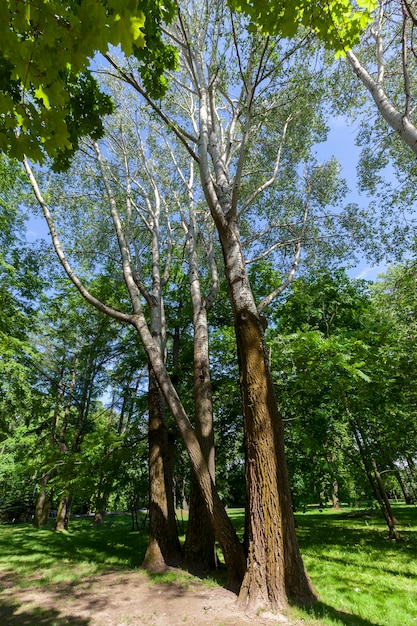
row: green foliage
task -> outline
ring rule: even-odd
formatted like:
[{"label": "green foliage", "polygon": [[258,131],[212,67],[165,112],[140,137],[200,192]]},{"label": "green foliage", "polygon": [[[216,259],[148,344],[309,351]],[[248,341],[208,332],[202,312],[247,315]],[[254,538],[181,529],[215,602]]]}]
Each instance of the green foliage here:
[{"label": "green foliage", "polygon": [[284,418],[290,420],[286,426],[286,438],[295,504],[325,501],[331,498],[335,480],[339,490],[339,496],[349,501],[367,496],[370,491],[357,469],[360,460],[351,434],[351,418],[355,420],[367,442],[367,452],[381,467],[390,468],[389,462],[401,458],[399,411],[403,411],[403,424],[410,424],[404,413],[412,415],[401,397],[405,386],[390,368],[399,366],[395,362],[397,333],[391,333],[392,325],[372,300],[369,288],[363,281],[351,281],[342,270],[331,274],[319,273],[306,280],[300,279],[294,282],[292,294],[279,310],[278,328],[281,334],[271,331],[272,363],[278,398]]},{"label": "green foliage", "polygon": [[162,21],[172,19],[174,2],[165,3],[131,0],[102,0],[98,2],[87,0],[71,0],[63,6],[61,0],[38,0],[34,1],[6,0],[0,6],[1,35],[0,40],[0,150],[21,160],[25,153],[35,161],[42,161],[46,155],[54,159],[56,169],[65,169],[77,148],[80,137],[88,133],[97,138],[103,135],[102,117],[112,111],[110,97],[100,90],[91,72],[92,59],[97,52],[105,54],[110,46],[119,46],[126,55],[137,54],[147,89],[159,98],[167,85],[162,73],[176,64],[173,49],[163,45],[160,30]]},{"label": "green foliage", "polygon": [[342,55],[358,41],[361,34],[372,18],[372,13],[376,8],[377,4],[376,0],[358,0],[354,3],[350,0],[333,0],[329,1],[317,0],[313,2],[306,0],[299,0],[290,3],[283,0],[231,0],[232,6],[248,15],[253,21],[266,34],[274,35],[278,34],[287,37],[293,37],[301,26],[315,33],[328,49],[335,50],[338,55]]}]

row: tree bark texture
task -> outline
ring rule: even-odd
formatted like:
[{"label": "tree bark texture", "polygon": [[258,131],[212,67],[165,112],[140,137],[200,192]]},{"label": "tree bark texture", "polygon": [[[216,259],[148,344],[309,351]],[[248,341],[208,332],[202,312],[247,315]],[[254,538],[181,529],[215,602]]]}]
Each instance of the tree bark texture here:
[{"label": "tree bark texture", "polygon": [[149,541],[143,564],[146,569],[153,570],[163,569],[168,565],[174,566],[178,565],[180,558],[180,546],[176,524],[173,497],[173,479],[172,464],[169,453],[168,434],[165,417],[164,400],[161,393],[152,368],[149,368],[149,388],[148,395],[149,419]]},{"label": "tree bark texture", "polygon": [[[215,483],[215,459],[213,417],[209,363],[207,316],[205,308],[200,299],[200,305],[194,307],[194,387],[195,427],[196,435],[213,481]],[[217,567],[217,561],[214,530],[196,477],[193,471],[190,494],[189,511],[189,518],[184,549],[184,561],[187,567],[195,575],[205,575]]]},{"label": "tree bark texture", "polygon": [[264,341],[262,323],[258,316],[247,310],[240,310],[236,316],[236,327],[245,430],[246,474],[246,492],[247,502],[246,527],[247,569],[239,595],[240,600],[253,606],[272,606],[278,609],[286,607],[287,598],[304,605],[313,603],[316,597],[302,561],[297,542],[284,449],[283,423],[278,412]]},{"label": "tree bark texture", "polygon": [[49,516],[50,506],[50,500],[47,493],[47,487],[49,476],[47,473],[44,473],[41,480],[39,491],[35,507],[35,511],[33,521],[33,527],[38,528],[46,524],[48,520]]},{"label": "tree bark texture", "polygon": [[68,529],[72,498],[68,494],[64,494],[61,498],[59,504],[57,512],[54,530],[57,531],[63,531]]}]

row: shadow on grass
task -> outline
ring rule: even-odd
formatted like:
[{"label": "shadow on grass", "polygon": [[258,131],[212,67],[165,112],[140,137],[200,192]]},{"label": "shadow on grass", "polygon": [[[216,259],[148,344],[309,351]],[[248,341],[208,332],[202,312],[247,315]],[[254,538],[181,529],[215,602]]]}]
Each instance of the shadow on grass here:
[{"label": "shadow on grass", "polygon": [[62,617],[59,612],[52,608],[45,609],[37,607],[32,610],[21,610],[21,605],[14,602],[2,601],[0,608],[0,623],[4,626],[35,626],[57,626],[64,623],[73,626],[89,626],[90,620],[75,616],[68,616]]},{"label": "shadow on grass", "polygon": [[108,518],[102,526],[93,526],[90,519],[76,520],[71,520],[69,532],[53,532],[51,524],[41,529],[35,529],[27,525],[19,525],[7,527],[3,526],[0,536],[0,556],[0,564],[3,568],[21,572],[52,567],[58,563],[65,563],[67,568],[69,563],[92,563],[98,570],[102,567],[134,568],[140,565],[146,549],[147,537],[144,533],[135,532],[131,530],[130,520],[129,516],[121,516],[117,518]]},{"label": "shadow on grass", "polygon": [[16,596],[16,591],[13,586],[16,578],[14,575],[0,572],[0,592],[7,591],[8,598],[2,594],[0,602],[0,624],[3,626],[41,626],[57,626],[64,623],[74,626],[88,626],[91,620],[74,615],[66,615],[64,618],[61,613],[56,608],[49,606],[48,607],[34,606],[29,608],[25,597],[23,600]]},{"label": "shadow on grass", "polygon": [[379,625],[357,615],[338,610],[322,602],[317,602],[314,606],[309,609],[303,609],[309,616],[319,620],[320,619],[332,619],[337,624],[342,624],[348,626],[379,626]]}]

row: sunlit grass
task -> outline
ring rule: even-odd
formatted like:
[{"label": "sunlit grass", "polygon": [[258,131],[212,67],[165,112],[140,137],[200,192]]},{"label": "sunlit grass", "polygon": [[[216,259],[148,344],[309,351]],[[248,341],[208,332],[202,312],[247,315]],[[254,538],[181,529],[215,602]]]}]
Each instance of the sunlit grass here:
[{"label": "sunlit grass", "polygon": [[0,570],[15,574],[17,583],[22,586],[47,584],[61,582],[74,583],[86,576],[95,575],[110,569],[138,567],[141,563],[146,547],[147,536],[145,532],[131,531],[130,516],[109,516],[102,526],[93,526],[90,518],[77,519],[71,520],[69,531],[56,533],[52,531],[52,523],[45,528],[35,529],[27,524],[21,524],[9,526],[0,526]]},{"label": "sunlit grass", "polygon": [[[289,617],[298,620],[305,625],[344,626],[417,626],[417,507],[398,506],[396,510],[402,540],[398,542],[387,541],[384,523],[377,513],[346,509],[339,511],[312,509],[296,515],[298,526],[297,530],[304,562],[321,601],[309,612],[293,608]],[[147,542],[147,530],[132,531],[130,516],[107,516],[103,525],[95,527],[90,519],[71,519],[69,531],[64,533],[54,533],[51,526],[37,530],[26,524],[0,527],[0,571],[12,573],[16,586],[46,586],[61,583],[73,586],[107,571],[117,569],[124,570],[138,567],[144,558]],[[190,590],[196,578],[174,571],[149,576],[150,583],[178,584]],[[244,509],[233,509],[228,512],[240,536],[244,533]],[[209,585],[224,584],[226,578],[224,569],[206,581]]]},{"label": "sunlit grass", "polygon": [[330,509],[319,512],[315,510],[302,514],[297,514],[299,540],[305,564],[321,602],[308,614],[300,612],[307,623],[316,624],[364,626],[408,626],[417,623],[417,507],[398,506],[396,512],[400,523],[398,527],[402,540],[398,542],[386,541],[387,530],[381,517],[375,513],[352,511],[335,512]]}]

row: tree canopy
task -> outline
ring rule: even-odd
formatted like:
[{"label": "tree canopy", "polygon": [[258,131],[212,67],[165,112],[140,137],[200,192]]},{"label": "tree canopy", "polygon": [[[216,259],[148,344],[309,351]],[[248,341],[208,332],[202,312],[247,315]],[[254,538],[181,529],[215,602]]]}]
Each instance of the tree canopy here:
[{"label": "tree canopy", "polygon": [[33,160],[42,161],[46,155],[55,159],[55,168],[64,169],[77,148],[79,137],[88,134],[96,138],[102,136],[103,130],[101,118],[112,111],[111,100],[99,87],[92,73],[92,60],[97,52],[105,54],[110,46],[119,46],[126,55],[135,54],[142,70],[142,77],[148,88],[160,97],[165,87],[164,71],[175,66],[175,55],[173,49],[164,45],[160,30],[161,22],[172,19],[174,3],[142,0],[102,0],[95,2],[88,0],[71,0],[63,4],[60,0],[7,0],[0,5],[2,32],[0,42],[0,150],[20,159],[27,153]]},{"label": "tree canopy", "polygon": [[293,37],[299,28],[303,27],[315,33],[327,48],[334,50],[339,54],[343,54],[346,49],[350,49],[359,39],[361,33],[371,20],[371,15],[378,3],[374,0],[358,0],[354,3],[350,0],[333,0],[329,1],[317,0],[313,2],[309,0],[299,0],[289,3],[284,0],[232,0],[232,5],[249,16],[255,24],[259,26],[264,33],[274,35],[280,34],[286,37]]}]

